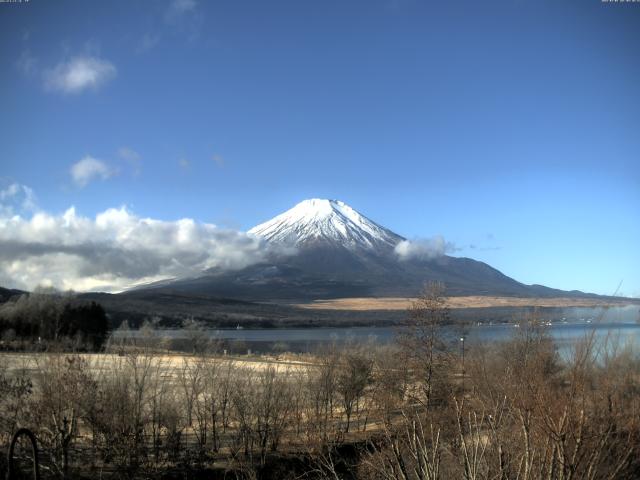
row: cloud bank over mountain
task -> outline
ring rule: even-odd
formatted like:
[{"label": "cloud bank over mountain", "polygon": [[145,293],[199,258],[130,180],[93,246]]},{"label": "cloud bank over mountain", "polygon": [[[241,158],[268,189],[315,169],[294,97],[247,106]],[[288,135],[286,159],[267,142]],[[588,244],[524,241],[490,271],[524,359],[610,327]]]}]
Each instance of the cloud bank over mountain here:
[{"label": "cloud bank over mountain", "polygon": [[[305,200],[286,212],[245,233],[186,218],[170,221],[140,217],[125,207],[109,208],[92,218],[80,215],[73,206],[60,215],[39,210],[32,189],[19,184],[11,184],[0,191],[0,286],[32,290],[37,286],[51,286],[59,289],[88,290],[116,292],[138,285],[164,280],[185,279],[201,276],[205,273],[236,271],[263,262],[278,262],[282,257],[300,253],[307,247],[326,245],[339,251],[359,252],[370,257],[405,260],[427,260],[444,255],[455,248],[441,236],[426,239],[409,241],[368,219],[342,202],[318,199]],[[78,162],[77,184],[105,176],[107,165]]]},{"label": "cloud bank over mountain", "polygon": [[63,289],[119,291],[137,284],[178,277],[196,275],[209,268],[238,269],[262,260],[275,251],[261,240],[247,234],[184,218],[176,221],[166,221],[139,217],[124,207],[108,209],[92,218],[80,216],[72,206],[62,216],[39,212],[28,218],[18,215],[0,217],[0,285],[28,289],[41,285]]},{"label": "cloud bank over mountain", "polygon": [[352,296],[412,296],[429,280],[444,281],[451,295],[501,295],[548,296],[572,294],[538,285],[525,285],[480,261],[446,255],[460,249],[440,236],[408,240],[372,221],[341,201],[321,199],[307,200],[244,233],[187,218],[171,221],[140,217],[125,207],[106,209],[92,218],[80,215],[73,206],[60,215],[40,211],[29,187],[13,184],[0,191],[0,253],[0,286],[31,290],[39,286],[68,290],[116,292],[147,284],[149,288],[167,288],[176,291],[254,300],[303,300]]}]

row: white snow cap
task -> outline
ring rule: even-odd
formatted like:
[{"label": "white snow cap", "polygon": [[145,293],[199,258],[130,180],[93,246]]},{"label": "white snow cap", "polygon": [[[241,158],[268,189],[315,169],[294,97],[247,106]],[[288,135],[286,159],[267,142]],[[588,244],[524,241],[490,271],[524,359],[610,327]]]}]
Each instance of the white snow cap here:
[{"label": "white snow cap", "polygon": [[365,248],[369,249],[394,247],[403,238],[362,215],[345,203],[338,200],[318,199],[314,198],[302,201],[289,210],[251,229],[249,233],[263,238],[270,242],[287,244],[296,246],[320,240],[339,244],[347,248]]}]

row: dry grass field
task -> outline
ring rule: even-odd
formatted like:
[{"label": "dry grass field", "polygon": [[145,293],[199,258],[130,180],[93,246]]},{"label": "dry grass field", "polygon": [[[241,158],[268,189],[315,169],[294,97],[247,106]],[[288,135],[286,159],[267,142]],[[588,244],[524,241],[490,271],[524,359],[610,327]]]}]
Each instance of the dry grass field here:
[{"label": "dry grass field", "polygon": [[[512,307],[589,307],[620,306],[630,304],[632,300],[626,299],[619,300],[588,298],[530,298],[483,296],[460,296],[458,297],[447,297],[446,304],[450,309],[469,308]],[[379,310],[406,310],[416,300],[412,298],[390,297],[380,298],[348,298],[325,300],[318,300],[308,303],[295,304],[298,307],[315,310],[349,310],[356,311]]]}]

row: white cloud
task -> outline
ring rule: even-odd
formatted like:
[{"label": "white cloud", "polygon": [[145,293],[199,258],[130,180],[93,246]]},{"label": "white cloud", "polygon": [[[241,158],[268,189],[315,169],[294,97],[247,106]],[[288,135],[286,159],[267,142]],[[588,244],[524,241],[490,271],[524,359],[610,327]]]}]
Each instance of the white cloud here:
[{"label": "white cloud", "polygon": [[188,218],[172,221],[164,221],[136,216],[125,208],[109,209],[92,218],[79,216],[73,207],[60,216],[42,212],[36,213],[29,219],[20,216],[0,217],[0,285],[18,288],[31,289],[38,285],[47,285],[62,289],[118,291],[142,283],[197,274],[208,268],[237,269],[263,260],[273,252],[262,240],[244,233],[220,228],[212,224],[200,223]]},{"label": "white cloud", "polygon": [[115,77],[117,73],[116,67],[109,61],[95,57],[85,55],[72,58],[68,61],[60,63],[50,70],[45,71],[44,75],[45,87],[50,90],[66,93],[79,93],[87,89],[91,89],[95,90]]},{"label": "white cloud", "polygon": [[93,157],[90,156],[86,156],[72,166],[70,172],[74,182],[80,187],[83,187],[95,179],[99,179],[106,180],[115,174],[115,170],[110,167],[104,162]]},{"label": "white cloud", "polygon": [[445,240],[443,236],[439,235],[430,238],[411,240],[404,240],[398,243],[395,248],[395,252],[401,260],[409,260],[413,259],[420,260],[426,260],[436,258],[457,250],[454,244]]},{"label": "white cloud", "polygon": [[0,190],[0,216],[12,216],[15,214],[22,212],[31,212],[37,209],[36,197],[32,189],[28,186],[17,183],[12,183]]}]

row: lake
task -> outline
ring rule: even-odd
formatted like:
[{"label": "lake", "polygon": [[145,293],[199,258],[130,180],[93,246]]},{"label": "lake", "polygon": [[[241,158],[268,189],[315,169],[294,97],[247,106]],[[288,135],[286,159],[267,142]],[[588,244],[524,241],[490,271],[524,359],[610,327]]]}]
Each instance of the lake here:
[{"label": "lake", "polygon": [[[369,327],[297,328],[259,329],[213,329],[203,330],[203,334],[230,344],[242,342],[246,348],[257,352],[268,351],[274,349],[302,352],[312,351],[320,345],[334,342],[338,343],[353,342],[361,343],[370,342],[385,344],[393,341],[403,327]],[[577,320],[561,320],[544,327],[556,343],[561,353],[567,353],[571,346],[593,332],[596,339],[600,341],[606,339],[615,340],[619,345],[630,344],[640,348],[640,323],[638,323],[638,306],[603,309],[586,308],[576,309]],[[460,342],[460,338],[464,336],[466,345],[470,347],[474,344],[504,341],[512,338],[520,327],[514,324],[485,324],[480,325],[450,326],[444,327],[443,332],[452,344]],[[156,331],[157,336],[175,339],[185,339],[189,334],[185,329],[167,329]],[[113,332],[116,338],[123,336],[139,337],[143,332],[135,330]]]}]

